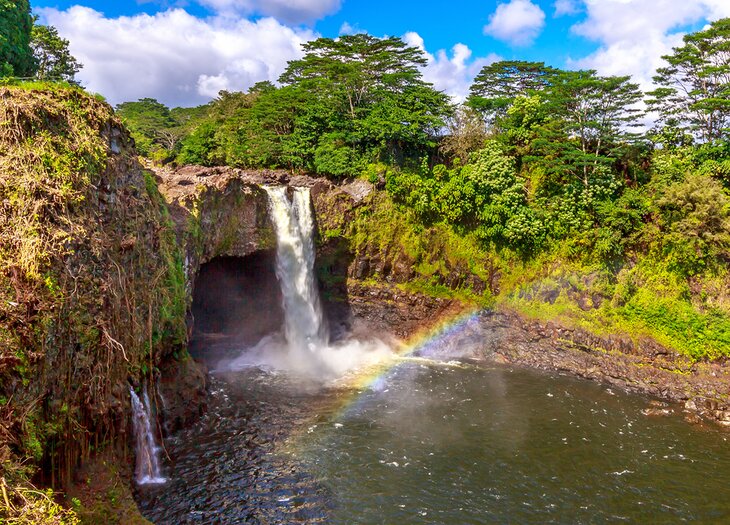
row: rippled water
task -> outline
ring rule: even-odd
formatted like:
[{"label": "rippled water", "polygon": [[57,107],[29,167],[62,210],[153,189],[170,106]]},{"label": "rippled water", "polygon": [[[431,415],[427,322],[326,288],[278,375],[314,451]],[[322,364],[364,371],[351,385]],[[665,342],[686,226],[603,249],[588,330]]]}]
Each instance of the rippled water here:
[{"label": "rippled water", "polygon": [[[143,490],[138,497],[144,514],[156,523],[229,523],[440,524],[521,523],[730,523],[730,447],[723,429],[689,425],[679,414],[655,419],[641,414],[650,400],[612,390],[591,382],[499,365],[478,368],[470,365],[449,366],[415,361],[403,363],[356,397],[337,391],[320,391],[316,387],[253,369],[215,378],[210,412],[199,424],[168,441],[167,486]],[[343,406],[342,399],[355,399]]]},{"label": "rippled water", "polygon": [[293,430],[306,425],[319,408],[329,404],[333,394],[307,384],[289,381],[286,377],[252,369],[233,374],[213,377],[208,412],[198,424],[181,432],[165,442],[169,458],[166,472],[169,482],[163,486],[140,488],[137,499],[143,514],[156,524],[210,523],[227,524],[250,523],[255,524],[314,523],[324,522],[332,498],[325,485],[319,484],[293,456],[278,451]]},{"label": "rippled water", "polygon": [[302,444],[301,454],[309,471],[333,492],[331,523],[479,524],[484,523],[626,523],[730,522],[730,451],[724,430],[692,427],[678,416],[654,419],[642,415],[648,400],[611,391],[595,383],[502,367],[487,369],[438,367],[410,364],[401,367],[337,418],[335,424],[316,429]]}]

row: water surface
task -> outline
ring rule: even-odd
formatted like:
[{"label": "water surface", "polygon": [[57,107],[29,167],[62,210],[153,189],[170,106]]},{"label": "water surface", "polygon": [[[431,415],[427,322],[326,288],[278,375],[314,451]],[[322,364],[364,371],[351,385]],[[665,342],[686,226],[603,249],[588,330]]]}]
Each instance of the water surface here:
[{"label": "water surface", "polygon": [[592,382],[496,365],[488,369],[434,366],[412,363],[401,366],[354,403],[331,424],[316,428],[300,445],[306,468],[333,494],[331,523],[479,524],[484,523],[625,523],[730,522],[730,453],[724,430],[689,426],[681,417],[650,418],[642,414],[649,400],[613,391]]},{"label": "water surface", "polygon": [[279,374],[253,369],[216,377],[208,416],[167,443],[169,484],[139,493],[144,514],[157,523],[293,523],[378,524],[585,523],[721,523],[730,521],[730,451],[723,429],[688,425],[679,414],[659,418],[642,415],[650,399],[611,390],[592,382],[496,364],[483,367],[414,361],[401,364],[361,393],[321,390]]}]

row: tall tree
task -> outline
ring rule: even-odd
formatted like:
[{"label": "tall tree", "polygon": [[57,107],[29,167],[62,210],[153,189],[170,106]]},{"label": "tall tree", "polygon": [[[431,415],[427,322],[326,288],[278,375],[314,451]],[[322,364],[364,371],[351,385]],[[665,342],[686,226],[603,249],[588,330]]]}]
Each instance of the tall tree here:
[{"label": "tall tree", "polygon": [[440,145],[441,151],[453,158],[459,158],[462,163],[467,162],[470,154],[483,147],[488,136],[485,124],[479,113],[471,107],[462,104],[447,121],[447,133]]},{"label": "tall tree", "polygon": [[35,70],[35,63],[30,43],[33,24],[29,0],[0,0],[0,76],[15,76],[24,77],[31,76]]},{"label": "tall tree", "polygon": [[673,49],[673,53],[662,57],[668,62],[668,66],[658,69],[654,81],[658,88],[649,94],[648,106],[658,111],[660,116],[660,121],[690,132],[701,141],[710,141],[727,137],[730,123],[730,17],[712,23],[709,28],[684,36],[684,45]]},{"label": "tall tree", "polygon": [[595,70],[562,72],[553,79],[553,85],[548,91],[548,113],[560,119],[561,129],[571,140],[567,143],[558,141],[553,145],[565,148],[575,166],[579,168],[583,185],[588,188],[590,174],[596,171],[601,163],[612,163],[614,150],[624,142],[637,138],[629,129],[637,125],[642,112],[636,106],[643,96],[637,84],[630,82],[630,77],[603,77],[596,75]]},{"label": "tall tree", "polygon": [[279,80],[284,84],[297,85],[307,90],[327,89],[332,92],[341,94],[346,102],[345,112],[354,120],[358,108],[371,103],[378,94],[384,92],[402,92],[409,87],[423,84],[418,66],[426,66],[426,58],[420,49],[408,46],[399,38],[394,37],[381,39],[366,34],[344,35],[338,39],[322,38],[304,44],[305,57],[291,62]]},{"label": "tall tree", "polygon": [[32,30],[30,43],[37,66],[36,77],[40,80],[62,80],[73,83],[75,82],[75,76],[80,70],[82,66],[71,54],[69,50],[69,41],[60,37],[56,28],[52,26],[35,25]]},{"label": "tall tree", "polygon": [[434,135],[443,126],[444,118],[450,111],[448,97],[423,80],[420,68],[427,63],[423,50],[409,46],[399,38],[377,38],[363,34],[343,36],[337,39],[321,38],[304,45],[305,57],[291,62],[279,80],[286,87],[301,94],[306,100],[297,115],[289,146],[290,152],[312,159],[314,169],[321,170],[326,165],[329,173],[335,174],[331,159],[339,159],[336,170],[340,175],[352,168],[354,159],[371,155],[385,155],[397,161],[406,156],[418,156],[435,146]]},{"label": "tall tree", "polygon": [[117,113],[122,118],[132,134],[139,152],[144,155],[149,155],[155,148],[163,147],[169,150],[174,149],[182,134],[177,132],[178,124],[171,115],[169,108],[155,99],[145,98],[134,102],[126,102],[119,104],[116,108]]},{"label": "tall tree", "polygon": [[478,111],[488,120],[504,115],[507,109],[518,96],[528,96],[537,92],[542,91],[549,87],[558,70],[547,66],[542,62],[514,61],[500,61],[483,67],[470,87],[470,94],[467,100],[467,105]]}]

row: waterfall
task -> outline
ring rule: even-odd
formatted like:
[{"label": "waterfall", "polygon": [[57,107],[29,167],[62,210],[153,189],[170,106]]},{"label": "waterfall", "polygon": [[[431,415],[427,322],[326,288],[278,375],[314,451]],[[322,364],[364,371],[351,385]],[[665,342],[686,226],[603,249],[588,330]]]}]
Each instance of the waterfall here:
[{"label": "waterfall", "polygon": [[289,200],[286,187],[264,187],[269,197],[271,217],[275,227],[277,239],[276,274],[281,287],[285,320],[284,333],[290,351],[315,353],[328,344],[328,336],[314,273],[315,252],[314,247],[314,218],[310,201],[310,192],[308,188],[293,188],[293,198]]},{"label": "waterfall", "polygon": [[225,363],[220,369],[239,370],[253,366],[271,367],[275,369],[292,371],[319,380],[332,380],[351,370],[374,363],[391,355],[391,349],[381,341],[374,339],[363,341],[344,339],[331,345],[314,273],[315,253],[315,223],[309,188],[263,187],[268,195],[270,216],[275,229],[277,245],[276,260],[276,275],[281,289],[284,318],[283,333],[268,334],[254,346],[246,349],[236,358]]},{"label": "waterfall", "polygon": [[156,443],[151,423],[151,408],[146,386],[143,389],[141,401],[130,385],[130,395],[133,414],[133,429],[135,437],[136,465],[135,473],[137,484],[165,484],[166,480],[162,475],[160,466],[159,455],[160,450]]}]

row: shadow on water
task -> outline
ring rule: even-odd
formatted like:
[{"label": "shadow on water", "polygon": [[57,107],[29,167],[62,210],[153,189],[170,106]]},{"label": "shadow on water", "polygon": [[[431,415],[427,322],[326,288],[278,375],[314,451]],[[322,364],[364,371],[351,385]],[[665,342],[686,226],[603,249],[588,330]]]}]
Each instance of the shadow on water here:
[{"label": "shadow on water", "polygon": [[326,409],[330,395],[313,386],[253,369],[232,374],[217,375],[212,381],[208,412],[197,424],[180,432],[167,441],[169,482],[164,486],[146,487],[138,492],[138,501],[143,514],[156,524],[240,524],[325,523],[331,499],[328,489],[309,474],[296,459],[282,449],[290,433],[304,425],[321,409]]}]

